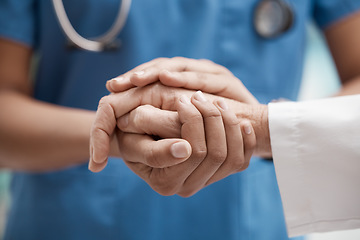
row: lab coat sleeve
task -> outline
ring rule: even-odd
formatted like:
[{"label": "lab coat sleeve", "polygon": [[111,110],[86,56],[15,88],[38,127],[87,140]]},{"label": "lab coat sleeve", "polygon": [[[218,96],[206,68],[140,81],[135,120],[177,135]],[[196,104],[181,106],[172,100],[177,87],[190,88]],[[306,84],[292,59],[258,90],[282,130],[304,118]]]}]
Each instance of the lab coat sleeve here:
[{"label": "lab coat sleeve", "polygon": [[355,228],[360,228],[360,95],[340,97],[304,102],[297,102],[269,103],[269,125],[272,150],[278,184],[280,191],[289,236],[295,236],[315,232],[320,232],[340,230]]}]

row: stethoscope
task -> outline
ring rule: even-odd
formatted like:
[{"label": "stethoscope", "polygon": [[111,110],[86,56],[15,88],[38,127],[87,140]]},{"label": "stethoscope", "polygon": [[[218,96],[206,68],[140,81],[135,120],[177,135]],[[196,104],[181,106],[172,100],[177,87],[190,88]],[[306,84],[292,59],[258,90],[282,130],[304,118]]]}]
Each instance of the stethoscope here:
[{"label": "stethoscope", "polygon": [[62,0],[52,0],[56,15],[62,29],[64,33],[68,38],[70,47],[76,47],[80,49],[96,52],[99,52],[109,50],[115,50],[119,48],[119,44],[115,40],[123,28],[126,22],[129,13],[132,0],[122,0],[121,2],[116,19],[113,24],[107,32],[101,36],[91,39],[87,39],[82,36],[75,30],[70,21],[66,13]]},{"label": "stethoscope", "polygon": [[[122,30],[128,17],[132,0],[122,0],[121,2],[116,19],[110,29],[104,35],[91,39],[84,38],[76,31],[72,25],[66,13],[62,0],[52,0],[56,15],[60,25],[64,33],[68,38],[70,46],[89,51],[98,52],[110,50],[117,50],[119,47],[119,43],[115,40]],[[275,38],[288,31],[294,23],[294,13],[289,3],[285,0],[261,0],[255,8],[253,22],[256,33],[261,37],[267,39]]]}]

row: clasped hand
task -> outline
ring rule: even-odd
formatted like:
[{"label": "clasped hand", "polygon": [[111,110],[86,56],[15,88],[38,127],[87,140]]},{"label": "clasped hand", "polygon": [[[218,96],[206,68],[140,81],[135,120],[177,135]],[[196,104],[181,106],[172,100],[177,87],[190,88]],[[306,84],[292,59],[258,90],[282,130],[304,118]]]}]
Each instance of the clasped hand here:
[{"label": "clasped hand", "polygon": [[[106,87],[113,93],[101,99],[91,133],[89,170],[96,172],[101,171],[106,165],[109,154],[117,152],[129,168],[145,181],[158,193],[164,195],[172,195],[177,194],[184,197],[191,196],[203,188],[232,174],[246,169],[256,146],[255,132],[250,121],[237,116],[234,109],[249,108],[250,104],[244,104],[237,101],[257,104],[256,100],[247,90],[238,79],[233,76],[226,68],[206,60],[197,60],[181,58],[157,59],[144,64],[115,79],[108,82]],[[200,91],[196,92],[192,89],[199,89],[210,94],[204,94]]]}]

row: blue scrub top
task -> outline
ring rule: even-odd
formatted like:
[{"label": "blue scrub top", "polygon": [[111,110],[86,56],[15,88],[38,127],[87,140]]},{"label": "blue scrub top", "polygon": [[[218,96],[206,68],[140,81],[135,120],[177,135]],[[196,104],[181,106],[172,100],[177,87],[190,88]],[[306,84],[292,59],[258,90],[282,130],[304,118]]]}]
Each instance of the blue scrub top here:
[{"label": "blue scrub top", "polygon": [[[304,53],[306,22],[313,18],[323,28],[360,8],[360,0],[290,0],[295,12],[295,24],[290,31],[273,40],[265,40],[256,35],[252,25],[253,13],[257,0],[134,0],[126,26],[120,35],[122,46],[118,52],[96,53],[64,50],[66,40],[58,24],[50,0],[0,0],[0,36],[25,44],[35,49],[40,58],[35,84],[35,97],[40,100],[64,106],[95,110],[101,97],[108,94],[105,88],[106,80],[125,72],[142,63],[158,57],[183,56],[193,58],[206,58],[229,68],[262,103],[278,98],[296,99],[301,77]],[[91,174],[84,165],[65,170],[43,174],[14,173],[11,188],[11,203],[4,240],[17,239],[53,239],[133,239],[137,240],[182,239],[255,239],[278,240],[287,239],[281,201],[272,162],[254,158],[246,171],[229,177],[204,189],[191,198],[165,197],[158,195],[142,180],[128,169],[120,159],[111,159],[106,169],[98,174]],[[73,25],[83,36],[92,37],[99,35],[109,28],[117,13],[118,0],[65,0],[64,4]]]}]

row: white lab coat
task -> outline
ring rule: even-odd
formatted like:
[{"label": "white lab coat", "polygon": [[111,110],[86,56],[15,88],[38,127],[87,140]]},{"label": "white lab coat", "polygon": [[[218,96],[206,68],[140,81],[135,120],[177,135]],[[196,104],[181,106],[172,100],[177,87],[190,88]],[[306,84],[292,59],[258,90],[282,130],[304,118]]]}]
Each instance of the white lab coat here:
[{"label": "white lab coat", "polygon": [[360,228],[360,95],[349,96],[302,102],[269,103],[269,124],[272,150],[276,173],[284,210],[289,236],[301,235],[313,232],[320,232],[340,230],[355,228]]}]

